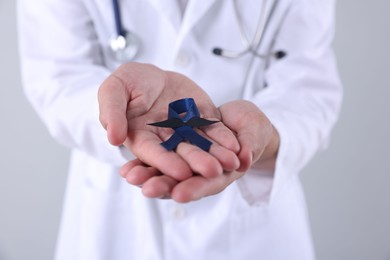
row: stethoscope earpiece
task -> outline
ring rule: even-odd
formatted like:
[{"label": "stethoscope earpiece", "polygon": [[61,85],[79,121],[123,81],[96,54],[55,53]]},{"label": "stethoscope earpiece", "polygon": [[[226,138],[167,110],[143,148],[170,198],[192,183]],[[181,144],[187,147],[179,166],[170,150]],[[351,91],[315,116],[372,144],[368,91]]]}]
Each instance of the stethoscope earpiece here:
[{"label": "stethoscope earpiece", "polygon": [[223,54],[223,50],[220,48],[216,48],[218,47],[212,49],[212,53],[218,56],[222,56]]},{"label": "stethoscope earpiece", "polygon": [[285,51],[281,50],[274,53],[275,58],[279,60],[279,59],[283,59],[286,55],[287,57],[287,53]]}]

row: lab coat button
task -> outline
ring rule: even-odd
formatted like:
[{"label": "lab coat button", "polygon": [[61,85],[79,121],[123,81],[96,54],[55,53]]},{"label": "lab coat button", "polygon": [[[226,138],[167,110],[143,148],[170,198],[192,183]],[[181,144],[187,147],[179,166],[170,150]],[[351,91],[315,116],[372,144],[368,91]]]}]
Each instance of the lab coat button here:
[{"label": "lab coat button", "polygon": [[192,58],[190,54],[185,52],[180,52],[177,56],[175,60],[175,66],[183,68],[188,67],[191,63],[192,62]]},{"label": "lab coat button", "polygon": [[181,207],[174,207],[172,210],[172,214],[173,218],[177,219],[181,219],[185,218],[186,214],[186,212],[185,208]]}]

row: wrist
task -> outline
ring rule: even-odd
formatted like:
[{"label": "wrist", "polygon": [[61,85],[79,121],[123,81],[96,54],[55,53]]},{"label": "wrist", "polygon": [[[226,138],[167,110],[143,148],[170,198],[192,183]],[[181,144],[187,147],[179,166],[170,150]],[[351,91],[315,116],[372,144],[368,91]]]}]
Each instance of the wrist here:
[{"label": "wrist", "polygon": [[278,132],[274,126],[272,124],[272,132],[271,137],[269,142],[266,146],[263,152],[258,160],[257,160],[253,163],[251,168],[259,169],[264,170],[273,170],[275,167],[275,165],[279,149],[280,141],[280,137]]}]

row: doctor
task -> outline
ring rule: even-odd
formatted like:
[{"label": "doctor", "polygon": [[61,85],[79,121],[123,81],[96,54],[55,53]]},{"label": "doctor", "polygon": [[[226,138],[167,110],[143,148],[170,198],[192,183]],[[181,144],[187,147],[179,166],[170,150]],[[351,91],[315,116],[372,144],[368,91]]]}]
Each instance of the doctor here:
[{"label": "doctor", "polygon": [[[54,138],[72,149],[71,164],[56,255],[57,259],[314,259],[299,172],[319,149],[325,147],[331,130],[337,118],[341,100],[341,88],[331,47],[333,32],[334,1],[280,0],[274,6],[275,0],[200,1],[154,0],[120,1],[121,25],[138,43],[132,62],[121,66],[124,61],[113,52],[109,39],[119,36],[112,1],[76,0],[46,0],[36,1],[18,0],[19,31],[23,78],[26,94]],[[213,142],[209,153],[200,154],[218,169],[210,174],[209,168],[198,169],[193,157],[188,158],[186,150],[195,148],[185,143],[169,154],[173,161],[169,169],[135,143],[143,135],[125,136],[122,130],[127,127],[130,133],[139,124],[131,124],[144,116],[152,119],[155,106],[166,106],[184,90],[180,86],[186,90],[187,97],[194,97],[205,117],[221,119],[222,123],[205,131]],[[270,150],[271,165],[252,163],[243,168],[242,141],[238,134],[245,128],[231,122],[240,117],[255,129],[271,126],[266,144],[273,144]],[[191,176],[193,171],[210,180],[244,169],[216,192],[196,194],[195,188],[184,197],[174,190],[193,177],[172,172],[180,162]],[[128,106],[129,116],[117,121],[111,112],[123,111],[123,105]],[[248,110],[256,111],[261,121],[248,121]],[[218,127],[225,133],[226,139],[209,132]],[[170,182],[165,190],[156,190],[167,178]],[[172,198],[166,200],[145,198],[166,196],[167,191]],[[131,184],[142,184],[142,189],[126,182],[119,174],[122,165],[121,173]],[[99,104],[103,123],[108,132],[101,126],[99,119]],[[116,105],[121,108],[116,111],[112,101],[121,96]],[[151,174],[141,181],[139,172]],[[252,137],[253,146],[263,141]],[[107,133],[110,142],[117,145],[124,141],[124,146],[113,146],[107,140]],[[196,201],[182,204],[176,201]],[[152,146],[161,148],[157,142]]]}]

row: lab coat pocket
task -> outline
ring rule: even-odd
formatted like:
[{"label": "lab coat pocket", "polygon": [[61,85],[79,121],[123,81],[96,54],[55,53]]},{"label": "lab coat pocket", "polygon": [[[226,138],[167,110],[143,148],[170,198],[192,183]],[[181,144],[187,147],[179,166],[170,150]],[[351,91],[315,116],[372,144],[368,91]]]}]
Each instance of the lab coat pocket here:
[{"label": "lab coat pocket", "polygon": [[86,164],[86,172],[85,185],[91,189],[94,189],[101,192],[112,192],[114,193],[119,191],[120,184],[123,180],[119,175],[119,169],[109,164],[104,163],[91,158]]},{"label": "lab coat pocket", "polygon": [[236,202],[235,210],[231,217],[230,247],[237,249],[232,251],[232,259],[259,259],[259,256],[264,256],[264,253],[269,245],[268,241],[269,233],[269,208],[268,204],[254,205],[249,205],[245,199],[238,195]]},{"label": "lab coat pocket", "polygon": [[[118,213],[124,210],[124,200],[123,195],[119,192],[111,192],[106,189],[103,191],[101,186],[86,186],[83,191],[83,203],[81,209],[81,214],[79,230],[80,230],[80,239],[78,247],[79,247],[80,259],[89,259],[96,260],[115,259],[114,255],[118,254],[118,252],[125,255],[129,252],[123,249],[123,243],[120,243],[122,233],[119,227],[121,223],[126,230],[126,222],[121,221],[121,214]],[[95,184],[100,185],[101,183],[95,182]]]},{"label": "lab coat pocket", "polygon": [[81,247],[83,247],[82,252],[94,255],[94,257],[88,257],[92,255],[86,255],[81,259],[100,259],[100,254],[92,252],[96,251],[108,250],[105,245],[107,236],[109,236],[113,226],[107,224],[114,220],[116,215],[115,213],[123,207],[123,201],[124,197],[120,189],[120,181],[122,181],[116,168],[104,163],[97,161],[93,158],[89,158],[88,160],[85,160],[85,177],[82,190],[83,194],[82,193],[81,220],[81,224],[80,228],[81,232]]},{"label": "lab coat pocket", "polygon": [[[158,250],[159,246],[158,234],[155,230],[153,224],[156,216],[155,209],[151,200],[145,200],[137,187],[131,187],[126,184],[122,183],[123,187],[117,190],[106,189],[108,186],[98,186],[89,186],[84,188],[83,204],[81,210],[80,233],[80,240],[79,244],[80,252],[80,259],[102,260],[113,259],[161,259],[161,252]],[[103,183],[96,182],[95,185],[101,185]],[[154,247],[154,251],[149,249]]]}]

